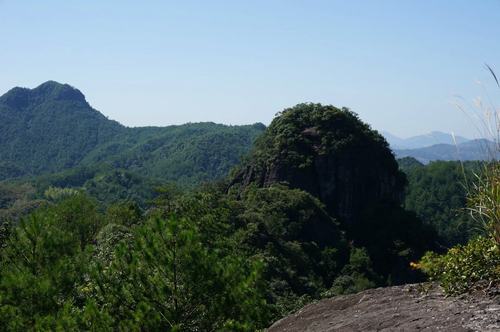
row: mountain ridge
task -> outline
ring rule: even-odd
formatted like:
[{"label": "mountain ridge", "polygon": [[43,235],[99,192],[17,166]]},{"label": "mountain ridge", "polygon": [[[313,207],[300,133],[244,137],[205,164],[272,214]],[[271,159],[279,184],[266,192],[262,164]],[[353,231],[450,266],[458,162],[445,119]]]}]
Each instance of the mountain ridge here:
[{"label": "mountain ridge", "polygon": [[498,160],[500,156],[498,149],[498,143],[485,139],[474,139],[456,145],[448,144],[438,144],[426,147],[411,149],[395,149],[393,150],[397,157],[398,158],[412,157],[425,164],[435,160],[458,161],[465,161],[480,160],[484,161],[493,160]]},{"label": "mountain ridge", "polygon": [[387,131],[381,131],[382,135],[386,138],[392,149],[400,150],[401,149],[410,149],[421,148],[430,146],[438,144],[460,144],[469,141],[471,139],[460,136],[440,131],[432,131],[428,133],[409,137],[407,138],[402,138],[392,134]]},{"label": "mountain ridge", "polygon": [[[93,162],[106,162],[115,167],[130,168],[136,171],[168,180],[176,180],[170,173],[175,173],[183,182],[190,183],[215,179],[235,165],[241,156],[249,150],[256,136],[264,130],[265,126],[261,124],[241,126],[229,126],[212,123],[200,123],[161,127],[138,127],[130,128],[108,118],[90,106],[82,92],[71,85],[48,81],[33,89],[14,87],[0,98],[0,180],[23,176],[30,176],[58,172],[78,166],[87,166]],[[182,166],[199,170],[205,175],[195,176],[194,171],[181,170]]]}]

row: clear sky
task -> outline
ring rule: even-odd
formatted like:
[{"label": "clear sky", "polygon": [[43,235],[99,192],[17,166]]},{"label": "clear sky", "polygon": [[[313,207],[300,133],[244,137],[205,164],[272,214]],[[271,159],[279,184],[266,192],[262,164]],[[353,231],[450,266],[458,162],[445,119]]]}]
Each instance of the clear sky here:
[{"label": "clear sky", "polygon": [[377,1],[312,1],[277,0],[253,1],[54,0],[0,0],[0,94],[15,86],[34,87],[49,79],[70,84],[81,90],[94,108],[128,126],[162,125],[207,121],[231,124],[269,123],[276,112],[301,102],[317,102],[349,107],[376,129],[385,130],[404,137],[433,130],[452,132],[472,137],[478,135],[469,120],[451,103],[458,94],[468,102],[477,96],[488,97],[476,80],[482,81],[491,96],[499,96],[491,78],[484,68],[484,62],[500,71],[500,0]]}]

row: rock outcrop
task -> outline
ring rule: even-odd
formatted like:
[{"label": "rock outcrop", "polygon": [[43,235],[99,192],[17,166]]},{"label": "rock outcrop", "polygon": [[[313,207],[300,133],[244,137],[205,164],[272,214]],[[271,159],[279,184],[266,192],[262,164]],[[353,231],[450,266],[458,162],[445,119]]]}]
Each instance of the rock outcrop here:
[{"label": "rock outcrop", "polygon": [[359,119],[357,115],[347,109],[339,109],[332,106],[324,106],[317,104],[301,104],[284,111],[277,116],[257,143],[253,153],[232,179],[231,187],[245,188],[253,183],[260,187],[267,187],[274,183],[287,183],[290,187],[304,190],[319,198],[326,206],[329,213],[347,225],[355,223],[367,203],[390,202],[398,204],[401,200],[406,178],[398,171],[398,166],[384,138]]},{"label": "rock outcrop", "polygon": [[490,290],[489,294],[482,290],[459,298],[444,296],[441,288],[435,284],[417,284],[368,290],[352,295],[340,296],[324,300],[308,305],[297,312],[278,321],[269,328],[267,332],[271,332],[358,331],[447,331],[451,332],[470,331],[500,331],[500,294]]}]

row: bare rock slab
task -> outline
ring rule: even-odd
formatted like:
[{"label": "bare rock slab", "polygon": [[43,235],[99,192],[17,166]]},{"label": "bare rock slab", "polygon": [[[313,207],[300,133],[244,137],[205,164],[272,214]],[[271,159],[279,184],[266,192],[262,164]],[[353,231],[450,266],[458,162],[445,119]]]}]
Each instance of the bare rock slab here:
[{"label": "bare rock slab", "polygon": [[500,297],[492,297],[482,292],[460,297],[446,297],[440,287],[431,283],[372,289],[356,294],[340,296],[322,300],[306,306],[297,312],[278,321],[269,328],[268,332],[293,332],[340,331],[344,332],[353,331],[448,331],[452,332],[469,331],[500,331]]}]

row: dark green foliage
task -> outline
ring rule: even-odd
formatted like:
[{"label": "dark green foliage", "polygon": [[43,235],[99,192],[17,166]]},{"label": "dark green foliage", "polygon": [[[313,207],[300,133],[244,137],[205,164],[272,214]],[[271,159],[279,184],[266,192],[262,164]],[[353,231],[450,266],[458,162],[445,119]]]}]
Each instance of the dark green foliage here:
[{"label": "dark green foliage", "polygon": [[[30,183],[35,189],[34,197],[48,199],[59,191],[60,194],[69,193],[72,191],[82,191],[92,196],[104,205],[122,201],[134,201],[143,207],[155,196],[155,187],[160,185],[160,181],[150,178],[142,176],[136,173],[120,169],[113,169],[105,164],[98,167],[80,167],[53,174],[39,176],[29,179]],[[12,185],[24,183],[24,180],[12,181]]]},{"label": "dark green foliage", "polygon": [[34,187],[28,184],[9,184],[0,182],[0,225],[6,221],[16,221],[44,204],[44,201],[36,198]]},{"label": "dark green foliage", "polygon": [[23,175],[23,171],[17,167],[17,166],[12,163],[7,162],[3,161],[0,161],[0,179],[4,179],[15,178],[19,177]]},{"label": "dark green foliage", "polygon": [[251,189],[244,193],[242,201],[245,207],[245,212],[239,216],[244,224],[242,229],[243,243],[246,243],[255,254],[263,255],[268,261],[270,280],[279,279],[276,292],[289,292],[314,295],[333,279],[340,267],[346,259],[347,249],[347,244],[342,235],[337,222],[327,214],[322,204],[316,198],[305,192],[297,189],[293,190],[279,186],[273,186],[268,188],[256,189]]},{"label": "dark green foliage", "polygon": [[448,247],[458,244],[464,244],[480,230],[465,209],[467,204],[467,182],[473,180],[473,171],[479,168],[479,163],[444,162],[444,161],[433,162],[425,166],[407,162],[411,157],[400,162],[402,170],[407,174],[408,186],[405,201],[406,208],[415,212],[419,218],[436,229],[440,238],[441,245]]},{"label": "dark green foliage", "polygon": [[306,192],[277,185],[267,188],[250,188],[239,198],[224,194],[219,186],[213,185],[183,195],[170,186],[164,189],[154,208],[148,214],[161,216],[175,213],[194,221],[200,231],[201,240],[214,250],[245,257],[261,260],[265,287],[265,295],[271,307],[269,311],[275,319],[297,308],[311,299],[319,297],[320,293],[329,288],[332,282],[347,261],[349,249],[337,222],[326,213],[323,205],[315,198]]},{"label": "dark green foliage", "polygon": [[420,162],[416,159],[411,157],[405,157],[397,160],[400,168],[401,169],[406,173],[411,170],[416,169],[420,169],[418,168],[424,167],[424,164]]},{"label": "dark green foliage", "polygon": [[111,203],[119,201],[136,201],[140,206],[145,206],[147,201],[153,199],[154,195],[154,187],[158,182],[152,181],[149,179],[127,171],[121,170],[114,170],[106,173],[100,174],[84,183],[83,188],[89,195],[94,197],[101,202]]},{"label": "dark green foliage", "polygon": [[136,225],[140,223],[142,219],[142,212],[139,206],[135,202],[131,201],[122,201],[114,204],[108,207],[106,213],[105,217],[108,223],[130,227]]},{"label": "dark green foliage", "polygon": [[253,263],[232,255],[219,255],[216,250],[209,250],[204,244],[193,224],[185,219],[171,219],[165,220],[154,218],[136,230],[135,238],[129,247],[123,245],[118,247],[115,260],[108,269],[100,269],[97,276],[97,298],[103,309],[115,319],[115,329],[124,330],[172,331],[217,330],[255,330],[265,315],[265,303],[259,292],[259,270],[257,262]]},{"label": "dark green foliage", "polygon": [[42,209],[25,219],[13,230],[0,254],[0,323],[5,329],[14,331],[34,329],[41,330],[50,330],[65,327],[71,313],[68,309],[83,300],[79,293],[78,285],[83,283],[85,272],[88,267],[88,247],[96,233],[99,223],[93,203],[84,197],[77,196],[54,207]]},{"label": "dark green foliage", "polygon": [[261,125],[241,126],[228,126],[211,123],[199,123],[161,128],[131,128],[127,129],[128,138],[121,139],[117,142],[113,141],[97,149],[88,155],[82,163],[89,165],[93,165],[97,163],[107,162],[117,168],[121,168],[140,173],[141,175],[168,181],[173,181],[181,185],[188,186],[224,177],[239,161],[242,156],[247,153],[256,138],[263,130]]},{"label": "dark green foliage", "polygon": [[356,293],[366,289],[375,287],[377,284],[381,283],[380,277],[372,270],[372,263],[365,248],[352,248],[348,264],[344,266],[339,277],[335,279],[330,289],[322,294],[323,297],[328,297],[345,294]]},{"label": "dark green foliage", "polygon": [[77,167],[51,174],[41,175],[30,179],[40,194],[50,187],[65,188],[69,187],[72,188],[83,187],[87,181],[91,180],[101,175],[112,171],[112,168],[106,165],[99,165],[101,166],[83,167]]},{"label": "dark green foliage", "polygon": [[263,258],[265,265],[265,277],[267,281],[267,289],[270,302],[278,305],[278,310],[283,314],[297,308],[304,297],[311,298],[317,298],[321,292],[328,288],[333,280],[347,260],[348,251],[347,244],[337,222],[327,214],[322,204],[316,198],[305,192],[297,189],[293,190],[280,186],[273,186],[268,188],[256,189],[250,189],[244,193],[242,200],[245,209],[238,219],[243,223],[237,234],[241,244],[249,254]]},{"label": "dark green foliage", "polygon": [[435,231],[431,226],[423,224],[419,218],[412,212],[407,211],[399,206],[386,204],[374,204],[364,212],[358,228],[355,232],[350,232],[354,245],[366,248],[373,263],[374,271],[386,279],[385,284],[402,284],[410,282],[416,282],[422,280],[422,275],[410,269],[410,263],[418,259],[428,250],[436,250],[436,236]]}]

